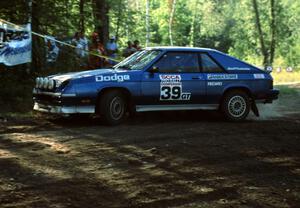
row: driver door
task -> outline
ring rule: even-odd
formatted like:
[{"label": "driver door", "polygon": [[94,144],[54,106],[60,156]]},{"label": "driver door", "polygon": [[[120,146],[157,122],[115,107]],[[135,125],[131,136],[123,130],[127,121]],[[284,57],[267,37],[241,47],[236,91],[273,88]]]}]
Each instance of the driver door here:
[{"label": "driver door", "polygon": [[189,52],[175,52],[171,51],[164,54],[152,67],[157,69],[157,73],[145,71],[143,75],[141,84],[142,96],[141,105],[176,105],[189,104],[204,103],[205,101],[206,90],[204,77],[200,71],[199,62],[197,53]]}]

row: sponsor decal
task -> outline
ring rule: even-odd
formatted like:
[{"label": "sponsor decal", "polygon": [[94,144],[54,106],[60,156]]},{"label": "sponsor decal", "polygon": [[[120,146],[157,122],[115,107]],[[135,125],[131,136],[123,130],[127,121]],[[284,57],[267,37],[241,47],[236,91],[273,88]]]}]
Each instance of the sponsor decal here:
[{"label": "sponsor decal", "polygon": [[128,75],[122,75],[114,74],[112,75],[100,75],[96,76],[96,82],[107,82],[112,81],[121,82],[130,80],[130,76]]},{"label": "sponsor decal", "polygon": [[250,70],[250,68],[244,67],[228,67],[227,70],[242,70],[240,71],[245,70],[247,70],[245,71]]},{"label": "sponsor decal", "polygon": [[159,75],[161,82],[161,84],[173,84],[180,83],[181,81],[181,76],[179,75]]},{"label": "sponsor decal", "polygon": [[255,79],[264,79],[265,77],[265,75],[263,74],[253,74]]},{"label": "sponsor decal", "polygon": [[221,82],[207,82],[207,86],[222,86],[223,83]]},{"label": "sponsor decal", "polygon": [[161,75],[159,76],[161,81],[160,86],[160,100],[190,100],[191,96],[191,93],[186,92],[182,92],[182,87],[181,76],[179,75]]},{"label": "sponsor decal", "polygon": [[26,29],[22,29],[22,35],[17,35],[19,34],[13,33],[16,35],[14,39],[13,37],[12,40],[8,42],[1,42],[2,47],[0,47],[0,63],[2,63],[8,66],[12,66],[26,63],[31,62],[31,51],[32,47],[31,45],[32,43],[30,29],[31,31],[31,27],[29,23],[26,27]]},{"label": "sponsor decal", "polygon": [[236,74],[207,74],[207,79],[210,80],[219,80],[234,79],[238,79],[238,75]]}]

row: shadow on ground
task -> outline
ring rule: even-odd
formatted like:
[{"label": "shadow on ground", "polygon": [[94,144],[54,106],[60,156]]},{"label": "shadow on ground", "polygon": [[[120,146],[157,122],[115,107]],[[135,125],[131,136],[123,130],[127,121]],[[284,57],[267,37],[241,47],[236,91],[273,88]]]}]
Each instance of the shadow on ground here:
[{"label": "shadow on ground", "polygon": [[145,113],[137,115],[134,119],[129,119],[125,124],[115,127],[103,126],[98,118],[79,117],[63,119],[59,118],[40,119],[9,120],[0,131],[0,207],[194,207],[300,207],[300,173],[299,154],[300,116],[286,117],[274,120],[250,120],[240,123],[228,123],[216,112],[169,112],[167,113]]}]

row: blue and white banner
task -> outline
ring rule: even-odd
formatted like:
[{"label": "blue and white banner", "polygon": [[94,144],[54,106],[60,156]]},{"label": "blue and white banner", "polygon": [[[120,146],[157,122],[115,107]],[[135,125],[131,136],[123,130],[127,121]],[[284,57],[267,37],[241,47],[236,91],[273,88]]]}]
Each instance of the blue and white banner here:
[{"label": "blue and white banner", "polygon": [[0,48],[0,63],[2,63],[8,66],[12,66],[26,63],[31,62],[32,39],[31,36],[31,25],[29,24],[24,27],[14,28],[16,29],[10,28],[8,28],[2,25],[0,25],[0,29],[2,30],[2,35],[1,36],[5,35],[5,38],[1,38],[3,42],[1,43]]}]

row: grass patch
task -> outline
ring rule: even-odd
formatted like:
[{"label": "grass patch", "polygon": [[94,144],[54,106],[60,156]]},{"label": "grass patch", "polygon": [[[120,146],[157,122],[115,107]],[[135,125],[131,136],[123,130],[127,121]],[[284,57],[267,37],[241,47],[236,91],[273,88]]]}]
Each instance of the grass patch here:
[{"label": "grass patch", "polygon": [[274,80],[274,84],[277,85],[279,85],[287,83],[293,83],[300,82],[300,71],[286,72],[287,71],[275,72],[275,71],[271,73],[271,74]]},{"label": "grass patch", "polygon": [[289,95],[298,95],[299,93],[299,89],[296,88],[292,86],[284,85],[277,85],[276,88],[278,88],[280,90],[280,94]]}]

